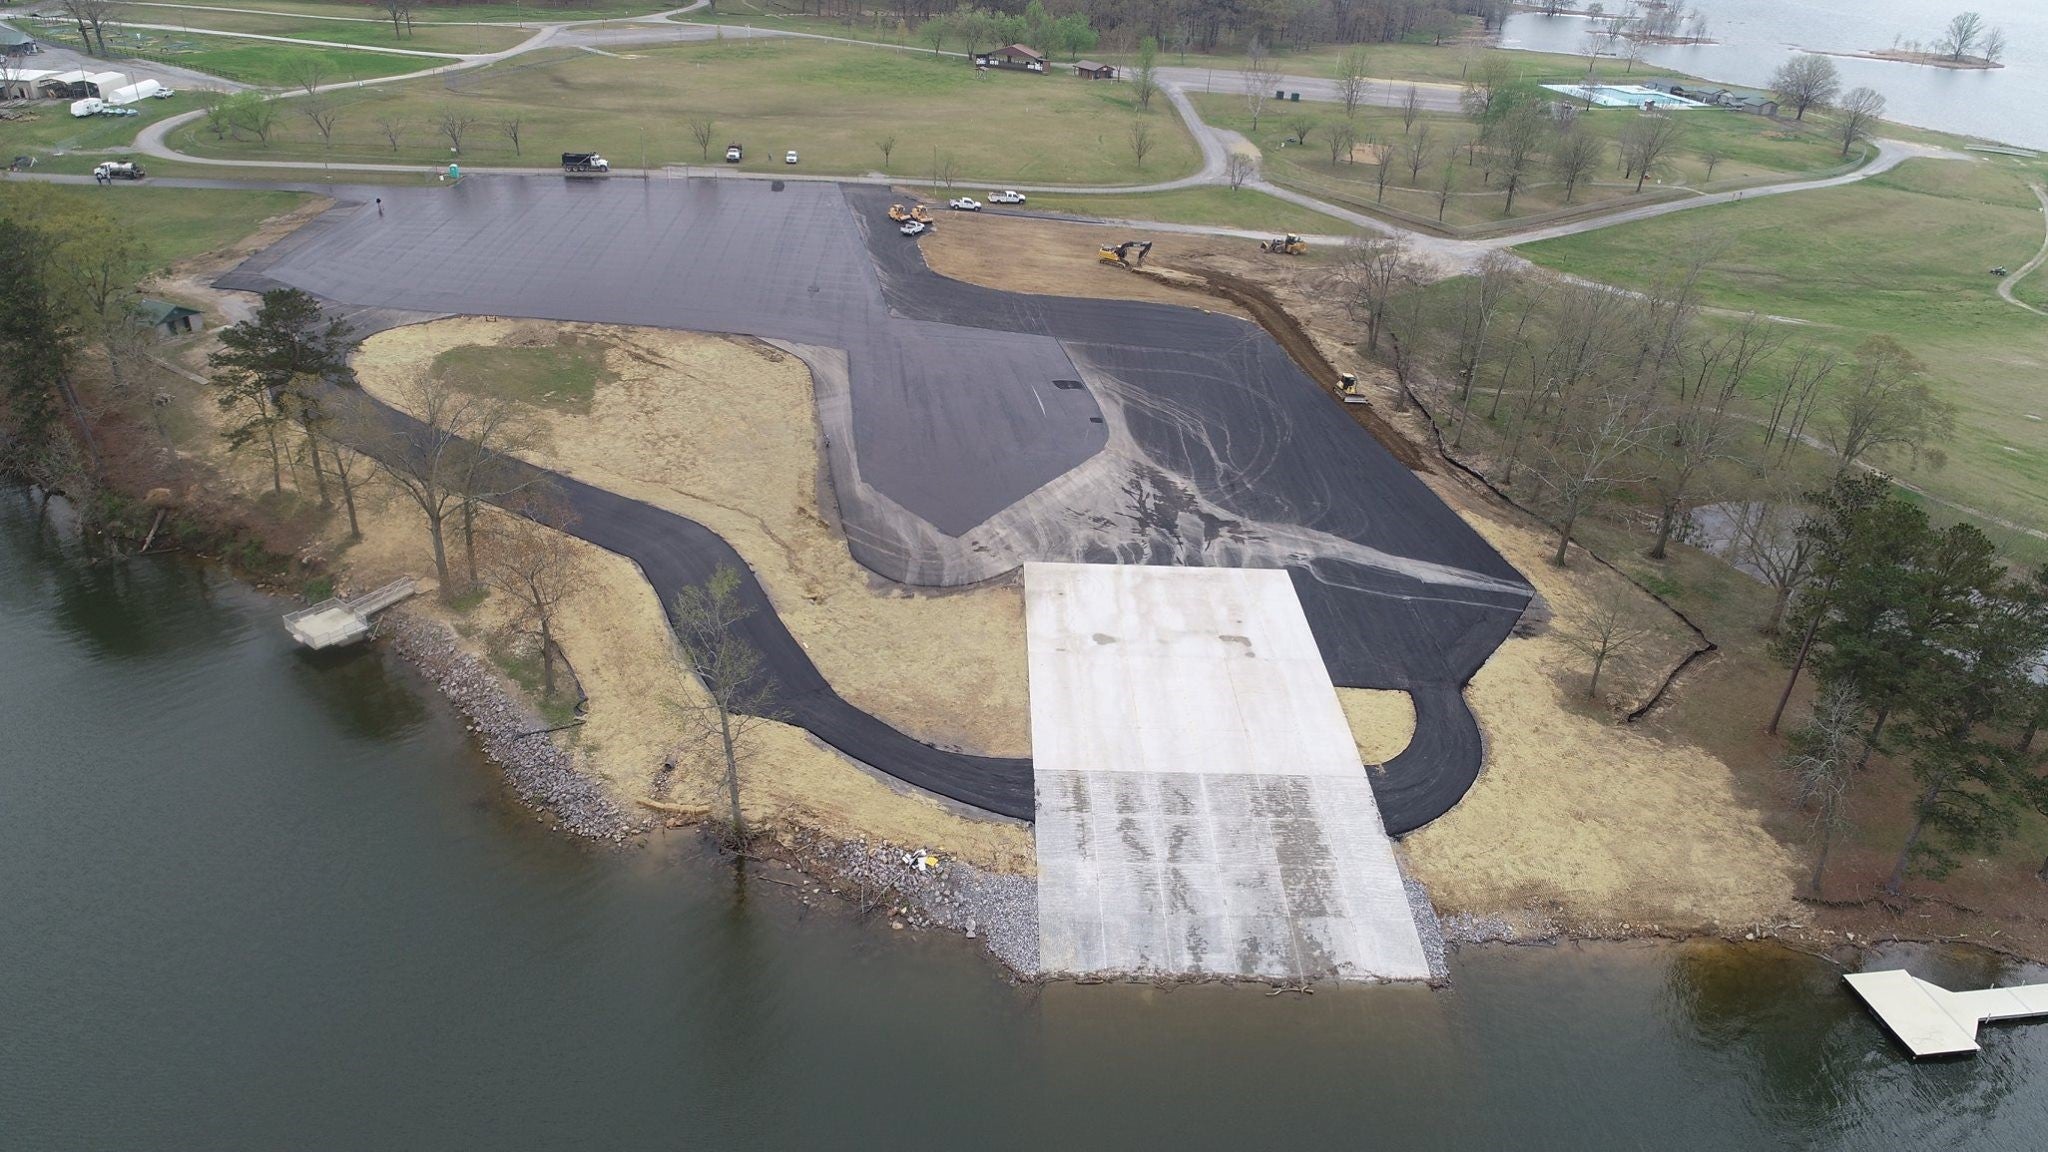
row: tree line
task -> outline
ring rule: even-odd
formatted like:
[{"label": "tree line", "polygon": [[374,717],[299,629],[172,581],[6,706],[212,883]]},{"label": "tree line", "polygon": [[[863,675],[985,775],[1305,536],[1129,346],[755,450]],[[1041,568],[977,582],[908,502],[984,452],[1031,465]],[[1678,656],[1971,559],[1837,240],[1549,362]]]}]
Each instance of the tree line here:
[{"label": "tree line", "polygon": [[[1552,564],[1567,565],[1582,524],[1615,511],[1636,528],[1645,555],[1659,560],[1692,529],[1695,508],[1719,510],[1715,548],[1770,589],[1768,613],[1757,622],[1787,674],[1759,726],[1788,735],[1787,769],[1815,834],[1810,888],[1821,891],[1831,850],[1855,817],[1877,803],[1906,811],[1883,887],[1896,894],[1912,876],[1943,877],[1964,857],[2006,844],[2030,812],[2048,814],[2048,786],[2037,732],[2048,717],[2048,568],[2022,571],[1975,525],[1937,526],[1878,469],[1899,460],[1940,460],[1940,443],[1953,432],[1954,408],[1928,385],[1925,366],[1890,336],[1870,336],[1848,350],[1760,314],[1712,318],[1702,303],[1702,284],[1726,242],[1702,232],[1637,292],[1548,276],[1503,253],[1490,254],[1469,275],[1436,285],[1402,238],[1354,241],[1339,280],[1358,326],[1360,348],[1389,363],[1401,388],[1430,396],[1446,448],[1553,524]],[[1605,663],[1642,630],[1620,605],[1609,605],[1563,638],[1587,657],[1592,693]],[[1903,774],[1910,791],[1887,796],[1870,790]],[[1812,690],[1807,716],[1791,719],[1802,682]],[[1877,756],[1899,771],[1880,777],[1871,772]]]}]

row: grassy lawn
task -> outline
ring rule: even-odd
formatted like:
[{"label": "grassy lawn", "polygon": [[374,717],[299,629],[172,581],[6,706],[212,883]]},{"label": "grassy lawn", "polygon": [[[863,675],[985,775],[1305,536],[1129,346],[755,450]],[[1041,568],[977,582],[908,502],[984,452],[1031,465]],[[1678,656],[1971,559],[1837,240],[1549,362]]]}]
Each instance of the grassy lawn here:
[{"label": "grassy lawn", "polygon": [[1885,175],[1851,186],[1719,206],[1518,248],[1538,264],[1623,286],[1645,287],[1646,272],[1672,253],[1711,239],[1728,246],[1703,283],[1707,304],[1737,310],[1756,309],[1812,322],[1798,337],[1849,349],[1872,334],[1891,334],[1924,360],[1937,391],[1957,406],[1958,433],[1944,448],[1945,467],[1897,462],[1893,470],[1937,496],[2042,528],[2048,525],[2048,403],[2038,384],[2048,366],[2048,321],[2000,300],[1991,266],[2019,267],[2041,247],[2044,220],[2026,183],[2043,179],[2040,166],[2005,160],[1978,162],[1914,160]]},{"label": "grassy lawn", "polygon": [[[332,48],[303,47],[272,42],[128,29],[107,38],[112,51],[204,72],[248,85],[263,87],[290,87],[306,62],[318,62],[328,82],[370,79],[418,71],[444,63],[435,59]],[[37,37],[73,48],[79,47],[75,30],[63,25],[45,23],[36,27]],[[107,65],[117,71],[122,63],[117,57]]]},{"label": "grassy lawn", "polygon": [[[956,183],[1128,183],[1170,179],[1195,170],[1200,154],[1164,101],[1143,115],[1155,143],[1142,169],[1136,163],[1126,135],[1137,114],[1126,87],[1023,74],[979,74],[958,62],[853,46],[799,41],[730,41],[641,50],[621,59],[571,51],[525,58],[466,77],[452,90],[435,78],[353,92],[334,136],[333,161],[446,163],[449,145],[433,127],[442,110],[454,110],[478,121],[464,141],[463,162],[484,165],[547,164],[563,151],[599,150],[620,166],[638,166],[643,148],[650,164],[704,162],[687,124],[700,115],[714,119],[713,160],[729,140],[745,144],[748,170],[781,171],[784,150],[800,150],[804,172],[865,173],[882,169],[877,140],[893,135],[897,142],[889,170],[907,179],[926,178],[936,157],[953,165]],[[174,135],[174,147],[200,155],[318,161],[323,151],[318,135],[303,117],[287,115],[268,143],[215,139],[196,126]],[[395,152],[376,126],[381,117],[407,126]],[[516,115],[523,127],[519,154],[496,126]]]},{"label": "grassy lawn", "polygon": [[[1255,132],[1242,96],[1211,94],[1192,97],[1205,121],[1243,133],[1262,149],[1267,178],[1314,194],[1338,198],[1367,210],[1380,206],[1431,222],[1438,218],[1436,190],[1451,152],[1457,152],[1457,188],[1443,217],[1447,226],[1468,228],[1554,212],[1566,207],[1562,188],[1540,158],[1533,178],[1518,189],[1512,218],[1502,215],[1505,199],[1497,173],[1489,185],[1482,165],[1468,164],[1464,149],[1477,130],[1464,118],[1446,114],[1424,115],[1406,132],[1396,109],[1362,108],[1351,124],[1359,144],[1348,157],[1332,164],[1328,144],[1334,127],[1343,122],[1341,109],[1329,103],[1269,106]],[[1706,154],[1718,153],[1711,182],[1719,187],[1829,170],[1840,165],[1839,146],[1818,132],[1732,111],[1682,112],[1685,137],[1641,195],[1669,198],[1674,189],[1708,185]],[[1605,162],[1574,190],[1572,207],[1636,197],[1635,180],[1622,180],[1618,148],[1612,143],[1636,116],[1627,110],[1595,110],[1578,118],[1586,130],[1610,142]],[[1403,151],[1423,123],[1429,123],[1433,154],[1412,183]],[[1376,187],[1374,159],[1381,144],[1396,149],[1395,170],[1382,202]],[[1296,118],[1314,121],[1305,146],[1291,142]]]},{"label": "grassy lawn", "polygon": [[228,245],[254,231],[262,220],[294,209],[307,198],[301,193],[280,191],[189,189],[140,186],[114,189],[20,182],[0,184],[0,216],[18,212],[32,215],[34,203],[93,200],[118,212],[146,241],[150,265],[160,267]]},{"label": "grassy lawn", "polygon": [[[438,4],[416,8],[412,16],[414,24],[487,22],[496,23],[538,23],[606,19],[642,15],[680,6],[663,0],[624,0],[602,3],[593,1],[587,4],[553,5],[493,4]],[[319,0],[197,0],[198,6],[368,19],[387,21],[384,11],[372,2],[323,2]],[[155,23],[176,23],[168,19],[149,20],[140,16],[134,18]]]},{"label": "grassy lawn", "polygon": [[1132,195],[1072,195],[1032,194],[1027,207],[1031,209],[1111,219],[1124,219],[1317,234],[1339,234],[1357,231],[1345,222],[1253,190],[1207,186],[1168,192]]},{"label": "grassy lawn", "polygon": [[[1438,45],[1420,43],[1349,45],[1325,44],[1298,50],[1276,49],[1272,56],[1285,74],[1335,78],[1346,55],[1355,48],[1365,51],[1365,74],[1375,78],[1454,84],[1462,83],[1469,69],[1486,55],[1505,57],[1527,80],[1545,82],[1578,81],[1586,72],[1584,57],[1496,49],[1469,42]],[[1196,68],[1214,68],[1219,74],[1241,69],[1247,61],[1241,50],[1178,54],[1163,45],[1159,58],[1160,64]],[[1620,66],[1603,61],[1600,74],[1620,76]],[[1130,54],[1098,57],[1128,63]],[[1621,79],[1627,81],[1639,80],[1643,73]]]},{"label": "grassy lawn", "polygon": [[458,388],[478,394],[505,398],[523,403],[581,414],[587,413],[597,386],[618,379],[605,365],[606,344],[563,332],[555,344],[533,347],[466,345],[449,349],[435,356],[432,371]]},{"label": "grassy lawn", "polygon": [[370,22],[299,18],[255,13],[225,12],[199,8],[128,5],[120,9],[120,19],[128,22],[213,30],[435,52],[466,53],[492,52],[512,47],[534,33],[516,28],[481,25],[434,25],[415,22],[412,35],[396,39],[389,21]]},{"label": "grassy lawn", "polygon": [[25,121],[11,121],[0,127],[0,148],[9,160],[17,154],[35,154],[41,157],[80,152],[95,153],[126,148],[144,126],[166,117],[193,110],[199,105],[193,94],[183,93],[169,98],[143,100],[137,106],[138,115],[131,117],[72,117],[64,101],[39,101],[27,107],[36,118]]}]

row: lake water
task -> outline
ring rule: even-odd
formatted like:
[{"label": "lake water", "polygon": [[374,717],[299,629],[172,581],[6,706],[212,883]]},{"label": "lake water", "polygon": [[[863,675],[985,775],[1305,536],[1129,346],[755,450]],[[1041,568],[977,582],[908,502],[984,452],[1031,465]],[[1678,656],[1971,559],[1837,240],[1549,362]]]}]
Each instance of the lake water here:
[{"label": "lake water", "polygon": [[[879,931],[839,910],[805,912],[782,887],[757,881],[744,891],[684,833],[625,850],[594,850],[547,833],[504,796],[445,705],[379,651],[312,661],[284,640],[277,603],[175,558],[93,565],[15,489],[0,489],[0,1149],[28,1152],[283,1149],[1264,1149],[2040,1149],[2048,1121],[2048,1027],[1996,1029],[1976,1061],[1909,1065],[1818,960],[1766,947],[1638,945],[1468,949],[1454,956],[1452,989],[1366,988],[1273,998],[1253,988],[1012,987],[964,940]],[[1919,973],[1967,986],[2031,975],[1978,956],[1900,951]]]},{"label": "lake water", "polygon": [[[1712,45],[1653,47],[1647,54],[1648,63],[1731,84],[1761,87],[1794,49],[1839,52],[1888,51],[1898,39],[1933,43],[1952,14],[1967,9],[1981,12],[1988,25],[2004,27],[2009,45],[2002,70],[1961,71],[1878,61],[1837,58],[1845,88],[1866,84],[1887,96],[1889,119],[2031,147],[2048,148],[2048,1],[2039,0],[1961,0],[1932,6],[1923,0],[1694,0],[1690,7],[1707,15]],[[1502,33],[1508,47],[1567,53],[1581,52],[1589,20],[1525,13],[1511,16]],[[1602,62],[1603,74],[1620,71],[1619,62]],[[1605,7],[1619,11],[1621,0],[1611,0]]]}]

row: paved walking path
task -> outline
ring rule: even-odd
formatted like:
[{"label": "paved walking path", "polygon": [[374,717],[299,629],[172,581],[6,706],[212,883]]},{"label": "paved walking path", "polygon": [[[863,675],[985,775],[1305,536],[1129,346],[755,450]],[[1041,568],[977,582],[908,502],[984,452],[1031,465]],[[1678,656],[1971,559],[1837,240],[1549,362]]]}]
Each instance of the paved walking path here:
[{"label": "paved walking path", "polygon": [[[2028,263],[2002,281],[1998,287],[1998,294],[2009,303],[2038,315],[2048,316],[2048,312],[2017,299],[2014,291],[2017,284],[2040,267],[2044,262],[2048,262],[2048,240],[2044,240],[2044,247]],[[2048,217],[2048,190],[2039,185],[2031,185],[2031,189],[2042,205],[2044,217]]]}]

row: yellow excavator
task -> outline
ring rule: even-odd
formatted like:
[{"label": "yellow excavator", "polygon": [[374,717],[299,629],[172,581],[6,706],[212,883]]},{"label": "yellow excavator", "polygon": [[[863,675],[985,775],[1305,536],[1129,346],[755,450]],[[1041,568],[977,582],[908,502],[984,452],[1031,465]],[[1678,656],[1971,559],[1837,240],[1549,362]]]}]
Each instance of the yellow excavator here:
[{"label": "yellow excavator", "polygon": [[889,217],[893,222],[901,223],[913,220],[923,223],[930,224],[934,222],[934,216],[922,203],[914,203],[906,207],[903,203],[892,204],[888,212]]},{"label": "yellow excavator", "polygon": [[1308,244],[1297,234],[1288,234],[1283,237],[1261,242],[1259,246],[1262,252],[1291,255],[1302,255],[1308,251]]},{"label": "yellow excavator", "polygon": [[1152,246],[1152,242],[1129,240],[1117,245],[1098,247],[1098,259],[1100,263],[1117,265],[1134,270],[1140,267]]}]

